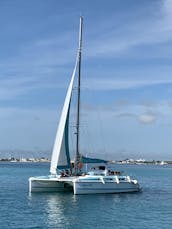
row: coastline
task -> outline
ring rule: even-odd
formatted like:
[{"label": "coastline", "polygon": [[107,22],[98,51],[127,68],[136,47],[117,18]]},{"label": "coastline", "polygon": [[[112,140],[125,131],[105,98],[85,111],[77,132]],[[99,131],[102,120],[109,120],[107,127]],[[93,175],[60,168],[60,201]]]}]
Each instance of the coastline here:
[{"label": "coastline", "polygon": [[13,162],[19,163],[21,162],[24,163],[28,162],[41,163],[39,162],[43,163],[47,163],[48,161],[48,164],[51,160],[47,158],[42,157],[40,158],[16,158],[12,157],[10,158],[0,158],[0,162],[8,162],[15,163]]},{"label": "coastline", "polygon": [[[108,163],[113,164],[131,164],[144,165],[171,165],[172,163],[172,161],[162,160],[148,160],[140,159],[136,160],[132,159],[124,159],[126,160],[109,161],[108,162]],[[14,163],[12,162],[19,163],[25,163],[29,162],[36,163],[49,163],[52,161],[49,159],[44,157],[38,158],[17,158],[11,157],[9,158],[0,158],[0,163],[3,162],[9,162]]]}]

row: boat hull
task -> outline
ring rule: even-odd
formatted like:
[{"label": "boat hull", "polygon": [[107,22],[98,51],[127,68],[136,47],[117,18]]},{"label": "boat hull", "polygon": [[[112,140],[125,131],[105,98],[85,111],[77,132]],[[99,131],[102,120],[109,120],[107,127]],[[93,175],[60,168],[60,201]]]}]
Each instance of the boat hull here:
[{"label": "boat hull", "polygon": [[69,177],[54,177],[56,178],[49,176],[51,177],[33,177],[29,178],[29,191],[33,193],[34,192],[72,192],[77,195],[80,194],[86,194],[113,193],[127,193],[136,192],[140,191],[140,187],[137,181],[138,180],[131,180],[127,177],[124,178],[126,179],[121,179],[116,176],[111,177],[95,176],[85,176],[77,177],[73,176]]},{"label": "boat hull", "polygon": [[29,192],[68,192],[73,191],[73,188],[72,181],[64,181],[58,178],[52,178],[36,177],[32,177],[30,178],[29,179]]},{"label": "boat hull", "polygon": [[97,182],[85,181],[84,182],[75,180],[77,181],[74,182],[74,194],[97,194],[102,193],[103,194],[110,193],[124,193],[139,192],[140,190],[139,184],[131,181],[129,182],[122,182],[118,183],[116,182],[112,182],[102,183],[101,181]]}]

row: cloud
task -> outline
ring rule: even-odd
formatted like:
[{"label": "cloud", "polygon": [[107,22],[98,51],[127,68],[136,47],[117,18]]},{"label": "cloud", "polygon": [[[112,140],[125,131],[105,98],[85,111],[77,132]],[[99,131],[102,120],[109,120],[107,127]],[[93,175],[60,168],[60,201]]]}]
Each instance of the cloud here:
[{"label": "cloud", "polygon": [[172,1],[170,0],[163,0],[162,3],[162,8],[164,16],[169,23],[170,24],[172,17]]},{"label": "cloud", "polygon": [[[0,96],[0,100],[5,100],[14,99],[19,96],[29,94],[31,90],[35,90],[42,88],[61,88],[67,85],[63,82],[69,78],[75,61],[75,56],[77,48],[77,33],[70,29],[67,31],[60,30],[60,33],[53,35],[52,34],[41,37],[34,37],[29,41],[21,44],[18,48],[15,57],[8,58],[1,62]],[[115,22],[114,24],[114,18],[106,19],[101,26],[97,26],[96,32],[92,37],[94,42],[89,38],[89,34],[93,33],[94,24],[91,29],[88,28],[88,41],[84,41],[84,58],[86,62],[91,57],[101,57],[105,58],[118,56],[121,53],[127,54],[126,51],[131,49],[136,46],[147,44],[161,43],[172,39],[171,18],[172,5],[171,1],[167,0],[160,5],[154,4],[155,5],[157,12],[150,15],[145,19],[138,11],[133,18],[129,14],[126,22],[121,20],[119,27]],[[93,72],[94,76],[83,80],[83,89],[88,88],[92,90],[108,90],[129,89],[162,84],[171,84],[172,82],[171,76],[168,75],[152,77],[150,73],[149,78],[139,74],[128,77],[114,76],[114,70],[107,72],[106,66],[104,71]],[[136,15],[138,18],[137,22],[135,19]],[[145,8],[142,13],[146,13]],[[100,74],[103,77],[101,77],[97,78]],[[127,74],[125,71],[123,75]],[[62,77],[66,75],[65,79]],[[141,77],[145,79],[140,80]]]},{"label": "cloud", "polygon": [[41,89],[57,89],[66,87],[66,81],[68,82],[74,66],[77,49],[77,42],[74,38],[78,38],[71,30],[66,32],[62,32],[58,34],[48,36],[44,34],[45,37],[33,37],[27,42],[22,41],[21,44],[16,44],[17,48],[16,52],[9,55],[1,60],[0,67],[0,100],[14,100],[18,97],[24,95],[29,95],[31,91],[35,91]]},{"label": "cloud", "polygon": [[[119,57],[119,55],[128,55],[133,48],[144,45],[152,45],[161,44],[172,40],[172,27],[171,23],[172,19],[172,2],[169,0],[165,0],[160,3],[155,2],[152,4],[147,5],[146,7],[142,7],[137,9],[138,12],[134,12],[134,14],[130,14],[126,19],[124,16],[120,18],[122,22],[114,27],[114,16],[112,20],[106,20],[103,24],[107,25],[102,27],[97,27],[96,34],[99,34],[98,38],[94,37],[94,41],[88,42],[86,48],[86,56],[91,57],[97,57],[101,58],[110,57]],[[142,55],[139,56],[142,57]],[[146,57],[149,58],[149,56]]]},{"label": "cloud", "polygon": [[[78,38],[77,31],[70,30],[66,31],[62,30],[57,34],[44,35],[43,37],[32,37],[32,39],[26,42],[20,44],[17,48],[17,52],[15,55],[1,61],[1,69],[0,73],[1,77],[0,82],[0,100],[7,100],[14,99],[19,96],[29,94],[32,90],[36,90],[42,88],[61,88],[66,86],[63,76],[67,80],[71,73],[75,60]],[[89,57],[101,57],[106,58],[119,56],[119,54],[123,54],[127,55],[127,51],[139,45],[159,43],[165,42],[172,39],[171,18],[172,5],[170,0],[165,0],[162,5],[154,4],[157,10],[157,14],[150,15],[146,18],[139,12],[135,13],[134,16],[128,15],[127,22],[121,17],[120,27],[114,21],[114,17],[103,21],[100,26],[96,26],[96,33],[92,33],[96,25],[92,25],[91,29],[87,27],[88,40],[83,41],[84,58],[87,63]],[[121,77],[113,77],[114,71],[107,73],[106,66],[103,72],[93,72],[95,73],[94,77],[90,77],[83,81],[83,89],[88,88],[92,90],[105,90],[128,89],[137,88],[147,86],[172,83],[171,76],[163,76],[163,78],[151,76],[147,79],[140,80],[138,76],[134,75],[129,78]],[[89,38],[89,34],[92,34],[91,39]],[[137,22],[135,19],[136,15],[138,18]],[[98,75],[103,75],[97,79]],[[145,9],[143,12],[146,13]]]},{"label": "cloud", "polygon": [[122,118],[136,118],[136,114],[129,112],[121,111],[123,112],[119,111],[117,113],[116,111],[115,117]]},{"label": "cloud", "polygon": [[[1,101],[6,100],[14,100],[21,96],[25,95],[26,96],[31,96],[33,91],[35,92],[39,90],[55,90],[58,94],[58,89],[62,89],[67,88],[67,84],[69,81],[70,73],[69,75],[70,70],[68,71],[67,68],[56,68],[53,66],[36,66],[38,67],[32,65],[30,66],[23,64],[23,66],[22,67],[22,62],[19,64],[17,63],[13,65],[10,65],[10,63],[1,65],[0,88],[0,99]],[[68,74],[65,74],[65,72],[68,72]]]},{"label": "cloud", "polygon": [[[161,79],[157,77],[157,79],[150,78],[146,79],[142,79],[142,80],[134,78],[135,77],[130,77],[130,79],[124,78],[123,76],[123,80],[121,80],[115,77],[114,78],[110,77],[104,78],[98,78],[100,79],[90,77],[89,79],[84,79],[83,86],[85,88],[93,90],[105,90],[103,91],[110,90],[115,90],[128,89],[139,88],[147,86],[159,85],[166,84],[172,84],[172,78],[167,76],[168,77],[163,77],[163,79]],[[140,78],[139,76],[138,78]]]},{"label": "cloud", "polygon": [[153,123],[156,119],[156,115],[152,113],[144,113],[138,116],[138,118],[139,122],[145,124],[149,124]]},{"label": "cloud", "polygon": [[136,120],[143,124],[150,124],[156,121],[157,117],[156,114],[146,112],[146,113],[139,114],[129,113],[125,112],[127,113],[123,112],[125,113],[120,113],[115,116],[115,117],[124,118],[131,118]]},{"label": "cloud", "polygon": [[130,121],[136,123],[136,122],[140,124],[152,124],[156,123],[158,125],[171,125],[172,123],[172,109],[171,102],[167,100],[155,101],[156,100],[149,102],[148,100],[143,103],[142,101],[138,102],[132,102],[128,98],[127,103],[121,104],[120,98],[118,103],[118,99],[115,103],[99,106],[101,105],[93,105],[93,103],[90,107],[89,105],[85,106],[82,107],[82,113],[84,113],[84,117],[82,116],[83,120],[89,118],[87,117],[91,118],[91,116],[96,116],[97,118],[97,112],[99,117],[100,116],[102,120],[110,120],[112,119],[119,120],[119,124],[125,121],[125,123],[130,123]]}]

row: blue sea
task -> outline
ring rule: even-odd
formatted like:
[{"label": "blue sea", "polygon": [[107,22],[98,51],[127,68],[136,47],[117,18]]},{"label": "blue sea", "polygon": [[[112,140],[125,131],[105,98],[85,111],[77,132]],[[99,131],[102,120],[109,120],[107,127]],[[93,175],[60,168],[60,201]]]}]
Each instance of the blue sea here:
[{"label": "blue sea", "polygon": [[88,228],[96,228],[101,229],[105,228],[128,229],[172,229],[172,166],[168,165],[161,166],[155,165],[116,165],[117,169],[125,171],[129,174],[137,177],[143,189],[141,193],[127,194],[109,194],[87,195],[81,195],[75,196],[71,193],[54,193],[28,194],[28,177],[38,175],[45,175],[49,174],[49,163],[0,163],[0,228],[5,229],[9,229],[14,228],[18,229],[31,228],[39,229],[58,228],[69,228],[73,229]]}]

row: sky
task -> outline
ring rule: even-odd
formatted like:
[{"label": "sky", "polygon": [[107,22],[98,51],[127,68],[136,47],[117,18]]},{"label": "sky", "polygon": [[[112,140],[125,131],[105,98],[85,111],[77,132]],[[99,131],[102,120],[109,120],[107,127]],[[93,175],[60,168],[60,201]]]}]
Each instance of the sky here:
[{"label": "sky", "polygon": [[[80,152],[88,156],[117,160],[126,158],[172,160],[172,70],[172,1],[168,0],[123,0],[82,0],[32,0],[28,1],[18,0],[0,0],[0,26],[1,30],[0,41],[0,159],[9,155],[27,157],[37,156],[50,158],[54,142],[57,127],[66,92],[74,66],[78,45],[79,18],[81,14],[84,18],[83,31],[81,95],[81,127]],[[71,117],[70,126],[70,137],[71,155],[74,151],[74,122]]]}]

